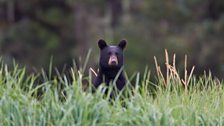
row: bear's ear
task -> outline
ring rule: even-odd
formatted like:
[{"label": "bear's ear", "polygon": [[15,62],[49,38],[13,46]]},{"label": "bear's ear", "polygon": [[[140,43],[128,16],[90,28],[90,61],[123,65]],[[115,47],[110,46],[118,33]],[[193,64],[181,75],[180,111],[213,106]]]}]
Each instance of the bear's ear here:
[{"label": "bear's ear", "polygon": [[98,46],[101,50],[105,48],[106,46],[107,48],[107,43],[102,39],[101,38],[98,42]]},{"label": "bear's ear", "polygon": [[126,40],[121,40],[118,45],[122,50],[125,48],[127,43]]}]

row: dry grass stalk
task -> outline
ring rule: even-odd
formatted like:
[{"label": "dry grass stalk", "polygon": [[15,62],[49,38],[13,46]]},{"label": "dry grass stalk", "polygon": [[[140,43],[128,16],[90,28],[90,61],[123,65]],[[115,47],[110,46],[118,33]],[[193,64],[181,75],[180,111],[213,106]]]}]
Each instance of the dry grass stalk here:
[{"label": "dry grass stalk", "polygon": [[97,72],[95,72],[95,70],[91,68],[89,69],[90,73],[89,71],[90,74],[92,72],[95,76],[96,77],[97,76]]},{"label": "dry grass stalk", "polygon": [[154,55],[154,59],[156,67],[157,75],[159,79],[162,79],[164,85],[166,86],[166,83],[164,77],[162,73],[159,65],[158,64],[156,57]]},{"label": "dry grass stalk", "polygon": [[170,74],[169,69],[170,69],[169,60],[169,56],[167,50],[165,50],[165,65],[167,66],[166,69],[167,67],[166,71],[167,70],[166,83],[167,84],[168,84],[170,79],[169,76],[170,78],[169,72]]},{"label": "dry grass stalk", "polygon": [[176,66],[176,56],[174,53],[173,58],[173,63],[171,64],[169,64],[169,57],[168,52],[169,51],[165,50],[165,58],[166,74],[166,80],[164,77],[159,65],[158,64],[156,57],[154,56],[155,63],[156,67],[157,75],[160,80],[161,78],[163,83],[166,87],[170,82],[171,80],[173,81],[177,81],[183,85],[185,90],[185,92],[187,92],[191,77],[192,77],[195,66],[193,66],[189,75],[188,77],[187,64],[187,55],[185,55],[184,72],[184,79],[181,79],[180,76],[177,71]]}]

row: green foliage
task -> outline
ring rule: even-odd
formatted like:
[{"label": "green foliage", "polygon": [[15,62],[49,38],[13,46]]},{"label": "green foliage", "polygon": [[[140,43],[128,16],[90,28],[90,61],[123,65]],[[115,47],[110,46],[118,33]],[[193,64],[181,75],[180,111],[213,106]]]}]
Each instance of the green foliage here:
[{"label": "green foliage", "polygon": [[[47,66],[48,60],[52,55],[57,56],[55,59],[56,65],[62,68],[64,64],[68,64],[71,59],[85,56],[89,48],[93,48],[93,58],[94,62],[90,62],[93,67],[98,59],[98,50],[96,42],[101,38],[111,41],[115,43],[121,39],[125,38],[128,42],[128,46],[125,55],[127,72],[130,73],[137,71],[143,72],[146,64],[153,71],[154,65],[153,56],[155,55],[159,58],[163,57],[163,52],[165,48],[174,52],[181,56],[188,53],[190,64],[197,65],[197,74],[203,74],[204,70],[211,70],[216,77],[223,78],[224,73],[223,62],[224,47],[223,43],[224,25],[223,20],[224,4],[223,0],[126,0],[124,1],[118,0],[35,0],[31,1],[25,0],[2,0],[0,3],[0,53],[9,58],[14,58],[24,65],[27,65],[27,69],[32,69],[33,65],[38,68]],[[183,60],[183,59],[177,60],[177,67]],[[32,59],[36,56],[36,60]]]},{"label": "green foliage", "polygon": [[[224,101],[223,86],[212,80],[210,76],[198,79],[199,80],[192,78],[190,82],[191,86],[186,94],[185,90],[176,82],[171,80],[167,88],[163,88],[161,81],[156,82],[156,86],[155,97],[151,96],[149,88],[152,83],[150,80],[150,73],[146,69],[143,80],[139,80],[139,73],[136,77],[136,86],[133,87],[129,86],[119,95],[114,100],[108,100],[109,96],[105,98],[101,90],[99,90],[93,94],[91,92],[82,90],[82,82],[83,76],[79,71],[72,70],[72,82],[69,82],[66,76],[59,76],[53,79],[48,78],[45,73],[42,75],[44,81],[42,83],[38,83],[37,78],[40,78],[41,76],[35,75],[25,76],[25,69],[19,69],[16,64],[12,70],[8,70],[7,65],[2,64],[0,67],[0,125],[53,125],[97,125],[101,126],[108,125],[129,125],[133,126],[140,125],[190,125],[224,125],[224,118],[223,114],[224,110]],[[38,98],[38,93],[39,89],[42,89],[42,94],[40,98]],[[61,84],[64,88],[57,88]]]}]

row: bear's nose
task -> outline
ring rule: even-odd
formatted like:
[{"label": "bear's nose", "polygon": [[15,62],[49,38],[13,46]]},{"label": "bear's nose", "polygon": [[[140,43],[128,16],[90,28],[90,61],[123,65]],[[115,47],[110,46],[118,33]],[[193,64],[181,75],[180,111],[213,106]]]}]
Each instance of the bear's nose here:
[{"label": "bear's nose", "polygon": [[118,61],[117,56],[111,55],[113,56],[110,56],[108,64],[111,65],[117,65],[118,63]]}]

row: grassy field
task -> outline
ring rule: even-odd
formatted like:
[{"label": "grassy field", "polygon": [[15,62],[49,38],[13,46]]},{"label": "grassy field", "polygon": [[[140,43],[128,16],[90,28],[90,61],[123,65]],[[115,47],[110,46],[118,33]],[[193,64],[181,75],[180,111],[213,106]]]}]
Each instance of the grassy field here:
[{"label": "grassy field", "polygon": [[[96,93],[92,94],[89,88],[83,91],[82,82],[83,78],[89,80],[81,72],[74,69],[71,69],[72,81],[68,81],[66,76],[51,77],[51,73],[43,73],[39,75],[25,75],[25,69],[20,69],[15,65],[13,69],[8,70],[7,65],[2,64],[0,67],[0,126],[6,126],[10,125],[17,126],[69,126],[73,125],[82,126],[160,126],[187,125],[189,126],[224,125],[224,94],[223,83],[212,79],[211,76],[204,76],[197,79],[185,69],[185,75],[182,80],[178,74],[174,63],[170,66],[167,58],[166,61],[167,72],[165,78],[163,75],[158,64],[156,66],[158,74],[157,82],[151,83],[150,74],[147,69],[142,75],[142,79],[140,79],[140,74],[130,77],[133,83],[122,92],[117,95],[113,100],[109,100],[109,97],[103,95],[102,91],[105,87],[100,88]],[[40,77],[42,81],[37,81]],[[59,88],[63,85],[63,89]],[[151,87],[154,87],[153,92]]]}]

